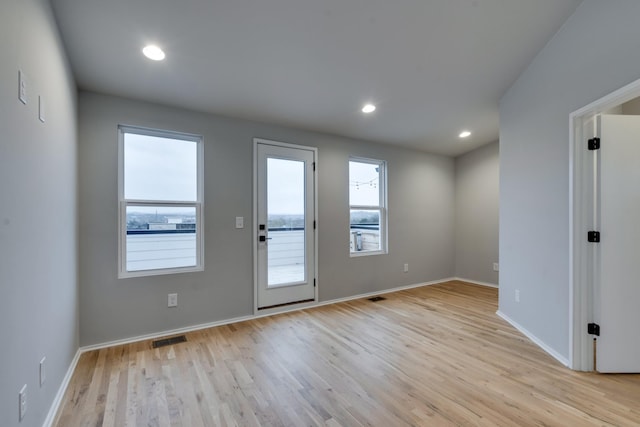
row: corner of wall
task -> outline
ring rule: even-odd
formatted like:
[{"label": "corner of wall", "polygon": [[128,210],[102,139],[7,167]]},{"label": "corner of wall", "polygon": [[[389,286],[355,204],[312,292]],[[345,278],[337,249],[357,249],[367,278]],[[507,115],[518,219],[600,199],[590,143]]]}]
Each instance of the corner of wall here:
[{"label": "corner of wall", "polygon": [[478,148],[455,158],[455,276],[483,283],[498,284],[498,272],[494,271],[493,264],[498,262],[499,163],[499,143],[497,141]]}]

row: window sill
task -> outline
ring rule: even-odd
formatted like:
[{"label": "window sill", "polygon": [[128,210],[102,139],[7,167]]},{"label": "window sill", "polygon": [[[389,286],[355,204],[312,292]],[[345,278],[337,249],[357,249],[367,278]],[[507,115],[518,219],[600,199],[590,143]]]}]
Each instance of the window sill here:
[{"label": "window sill", "polygon": [[198,267],[171,268],[167,269],[145,270],[126,272],[119,272],[118,279],[126,279],[131,278],[152,276],[165,275],[186,273],[199,272],[204,271],[203,265]]},{"label": "window sill", "polygon": [[379,250],[377,251],[368,251],[350,252],[350,257],[354,258],[367,256],[380,255],[384,255],[388,253],[387,251]]}]

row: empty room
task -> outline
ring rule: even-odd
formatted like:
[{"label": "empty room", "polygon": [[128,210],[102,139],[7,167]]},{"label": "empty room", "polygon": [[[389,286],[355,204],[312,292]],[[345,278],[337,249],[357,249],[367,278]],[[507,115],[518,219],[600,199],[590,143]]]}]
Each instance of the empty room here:
[{"label": "empty room", "polygon": [[0,427],[166,426],[640,426],[639,262],[640,169],[634,166],[640,153],[640,3],[635,0],[402,0],[398,1],[188,0],[3,0],[0,4],[0,284],[3,297],[0,312]]}]

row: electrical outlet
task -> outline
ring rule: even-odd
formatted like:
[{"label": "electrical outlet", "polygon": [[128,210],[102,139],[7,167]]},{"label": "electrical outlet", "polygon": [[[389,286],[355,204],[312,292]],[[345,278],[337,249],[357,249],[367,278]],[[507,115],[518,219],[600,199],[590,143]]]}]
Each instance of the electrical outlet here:
[{"label": "electrical outlet", "polygon": [[244,217],[236,217],[235,222],[236,225],[234,226],[238,229],[240,229],[244,228]]},{"label": "electrical outlet", "polygon": [[515,302],[519,303],[520,301],[520,290],[516,289],[518,290],[515,290]]},{"label": "electrical outlet", "polygon": [[499,270],[499,263],[495,262],[494,264],[493,262],[493,271],[498,272]]},{"label": "electrical outlet", "polygon": [[176,293],[171,293],[173,294],[168,294],[168,307],[177,307],[178,303],[178,294]]},{"label": "electrical outlet", "polygon": [[406,274],[409,270],[409,265],[410,264],[406,263],[404,265],[404,271]]},{"label": "electrical outlet", "polygon": [[46,380],[46,372],[45,367],[46,357],[43,357],[41,361],[40,362],[39,369],[40,367],[39,372],[40,386],[42,387],[44,384]]},{"label": "electrical outlet", "polygon": [[27,385],[25,384],[22,388],[19,393],[19,421],[23,420],[26,414],[27,406]]}]

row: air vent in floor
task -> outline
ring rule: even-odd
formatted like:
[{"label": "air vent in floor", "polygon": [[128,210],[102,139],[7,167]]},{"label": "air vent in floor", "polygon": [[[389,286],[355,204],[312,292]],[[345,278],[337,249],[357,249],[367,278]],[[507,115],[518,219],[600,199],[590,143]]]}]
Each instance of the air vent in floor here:
[{"label": "air vent in floor", "polygon": [[177,336],[169,338],[157,340],[152,342],[152,344],[153,348],[157,348],[175,344],[179,343],[186,342],[186,336],[184,335],[179,335],[181,336]]},{"label": "air vent in floor", "polygon": [[369,301],[376,302],[386,300],[386,298],[381,296],[374,296],[376,297],[368,298]]}]

